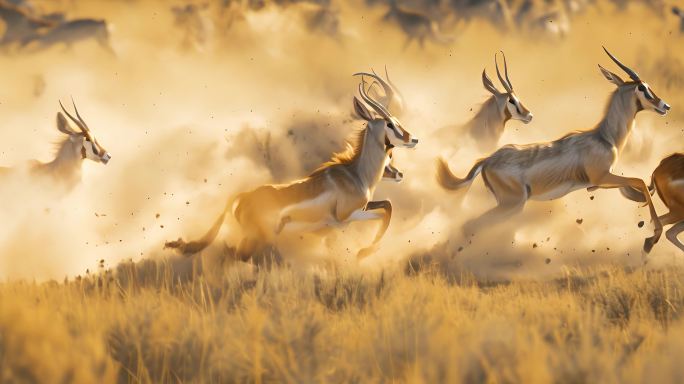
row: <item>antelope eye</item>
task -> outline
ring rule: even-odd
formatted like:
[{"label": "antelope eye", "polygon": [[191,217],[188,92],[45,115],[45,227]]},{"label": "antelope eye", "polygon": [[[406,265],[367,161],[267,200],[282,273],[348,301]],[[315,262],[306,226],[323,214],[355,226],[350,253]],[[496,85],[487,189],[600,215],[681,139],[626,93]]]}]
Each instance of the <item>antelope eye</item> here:
[{"label": "antelope eye", "polygon": [[645,92],[646,89],[644,85],[643,84],[639,84],[638,89],[643,92]]},{"label": "antelope eye", "polygon": [[515,105],[515,103],[513,99],[511,97],[509,100],[509,103]]},{"label": "antelope eye", "polygon": [[388,128],[393,129],[395,128],[393,123],[392,122],[388,122],[387,124]]}]

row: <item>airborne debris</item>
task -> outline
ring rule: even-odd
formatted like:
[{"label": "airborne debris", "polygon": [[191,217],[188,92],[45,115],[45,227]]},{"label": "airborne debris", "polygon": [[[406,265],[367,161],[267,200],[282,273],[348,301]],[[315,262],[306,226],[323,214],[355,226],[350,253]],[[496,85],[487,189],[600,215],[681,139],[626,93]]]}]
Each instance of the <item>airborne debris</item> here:
[{"label": "airborne debris", "polygon": [[581,224],[583,223],[583,219],[582,218],[578,218],[577,220],[576,218],[576,222],[577,224]]}]

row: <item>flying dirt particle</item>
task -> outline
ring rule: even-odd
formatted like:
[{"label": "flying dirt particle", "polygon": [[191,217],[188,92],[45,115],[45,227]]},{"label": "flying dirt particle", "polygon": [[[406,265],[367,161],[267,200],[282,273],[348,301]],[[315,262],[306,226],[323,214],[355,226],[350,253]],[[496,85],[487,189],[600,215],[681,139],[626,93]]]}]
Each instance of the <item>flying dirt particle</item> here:
[{"label": "flying dirt particle", "polygon": [[545,261],[546,264],[550,264],[551,260],[550,258],[546,258]]},{"label": "flying dirt particle", "polygon": [[593,248],[592,251],[592,253],[595,253],[596,252]]},{"label": "flying dirt particle", "polygon": [[538,246],[537,243],[533,243],[532,247],[535,248],[539,247]]},{"label": "flying dirt particle", "polygon": [[644,221],[642,220],[643,221],[639,221],[638,224],[638,228],[642,228],[644,225]]},{"label": "flying dirt particle", "polygon": [[155,218],[159,218],[160,216],[160,215],[158,212],[155,216]]},{"label": "flying dirt particle", "polygon": [[594,196],[592,195],[588,198],[590,198],[590,200],[594,200]]},{"label": "flying dirt particle", "polygon": [[577,224],[581,224],[583,223],[583,219],[581,218],[577,219],[576,218],[576,222]]},{"label": "flying dirt particle", "polygon": [[207,183],[207,178],[204,178],[204,183]]},{"label": "flying dirt particle", "polygon": [[409,238],[408,243],[411,243],[411,240]]},{"label": "flying dirt particle", "polygon": [[550,241],[550,237],[547,237],[546,240],[547,242]]},{"label": "flying dirt particle", "polygon": [[460,252],[463,250],[463,247],[461,246],[460,245],[457,251]]},{"label": "flying dirt particle", "polygon": [[160,229],[161,227],[163,230],[164,226],[165,225],[160,225]]},{"label": "flying dirt particle", "polygon": [[188,201],[186,201],[186,205],[189,205],[191,203]]}]

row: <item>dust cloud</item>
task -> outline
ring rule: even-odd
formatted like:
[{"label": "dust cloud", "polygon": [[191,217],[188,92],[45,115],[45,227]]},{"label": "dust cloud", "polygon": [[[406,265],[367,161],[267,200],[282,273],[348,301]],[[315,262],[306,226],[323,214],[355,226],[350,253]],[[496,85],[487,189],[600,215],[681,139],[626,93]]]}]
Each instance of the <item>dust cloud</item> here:
[{"label": "dust cloud", "polygon": [[[377,253],[357,264],[354,254],[371,240],[375,224],[352,224],[325,241],[306,236],[281,244],[282,257],[303,268],[332,261],[354,268],[403,267],[409,257],[433,260],[452,272],[467,271],[488,279],[551,276],[577,266],[608,261],[633,265],[640,264],[642,242],[653,230],[636,224],[649,218],[647,210],[623,198],[615,190],[579,191],[555,202],[530,202],[524,213],[469,240],[461,236],[461,225],[495,204],[479,180],[466,192],[446,193],[434,181],[434,157],[445,155],[455,173],[463,175],[482,154],[456,128],[447,140],[435,141],[430,135],[444,126],[465,124],[487,96],[479,77],[484,66],[494,74],[493,57],[497,50],[505,50],[515,92],[535,116],[532,123],[509,122],[499,144],[552,140],[571,130],[591,129],[600,119],[613,86],[602,78],[596,64],[618,71],[601,49],[602,44],[635,69],[673,109],[667,117],[641,112],[629,148],[616,166],[617,172],[647,178],[663,156],[680,149],[684,108],[680,103],[679,74],[662,66],[681,66],[681,55],[673,48],[683,43],[674,20],[664,21],[637,4],[617,13],[607,4],[588,9],[574,20],[571,33],[563,38],[504,32],[478,20],[459,29],[452,44],[405,45],[405,37],[397,26],[383,20],[385,6],[354,1],[337,3],[340,23],[337,37],[307,29],[306,7],[267,7],[226,23],[215,23],[201,49],[183,47],[184,31],[175,27],[170,5],[152,1],[37,3],[46,10],[68,9],[70,17],[101,17],[109,21],[114,58],[91,42],[31,54],[9,53],[0,56],[0,141],[0,165],[22,168],[28,160],[51,161],[54,143],[63,139],[54,122],[59,105],[73,97],[96,138],[113,156],[108,165],[84,162],[81,183],[69,193],[60,193],[50,185],[18,172],[0,184],[2,228],[0,235],[0,274],[1,278],[58,279],[116,266],[121,260],[176,257],[162,249],[165,240],[199,237],[210,226],[229,197],[264,183],[284,182],[303,177],[345,144],[343,139],[364,126],[351,116],[357,71],[387,68],[407,102],[402,124],[422,141],[415,150],[395,149],[395,163],[404,173],[403,183],[382,183],[374,198],[392,200],[395,215]],[[651,266],[674,261],[679,254],[664,238],[653,250]],[[229,220],[208,255],[238,241],[240,231]]]}]

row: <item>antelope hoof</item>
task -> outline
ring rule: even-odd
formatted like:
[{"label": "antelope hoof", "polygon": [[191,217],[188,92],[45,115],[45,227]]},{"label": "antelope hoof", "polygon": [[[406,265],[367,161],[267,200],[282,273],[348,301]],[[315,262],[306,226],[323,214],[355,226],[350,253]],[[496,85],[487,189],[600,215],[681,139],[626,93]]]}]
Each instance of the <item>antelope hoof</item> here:
[{"label": "antelope hoof", "polygon": [[280,234],[284,228],[286,224],[290,223],[292,220],[293,219],[289,216],[282,217],[275,231],[276,234]]},{"label": "antelope hoof", "polygon": [[[645,239],[644,243],[643,250],[645,253],[646,254],[650,253],[650,252],[657,241],[656,236]],[[644,260],[647,257],[643,257]]]}]

